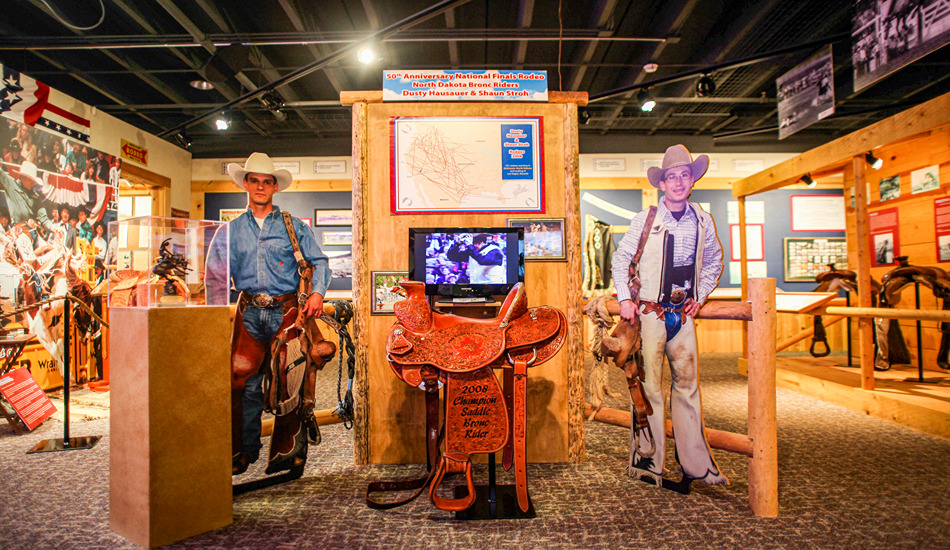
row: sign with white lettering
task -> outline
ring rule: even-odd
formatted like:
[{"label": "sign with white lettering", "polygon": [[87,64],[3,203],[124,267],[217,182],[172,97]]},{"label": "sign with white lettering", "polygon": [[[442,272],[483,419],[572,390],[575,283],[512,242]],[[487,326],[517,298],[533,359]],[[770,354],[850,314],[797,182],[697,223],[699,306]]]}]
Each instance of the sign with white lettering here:
[{"label": "sign with white lettering", "polygon": [[521,101],[544,102],[548,100],[547,71],[487,70],[408,70],[406,71],[384,71],[383,80],[383,101]]}]

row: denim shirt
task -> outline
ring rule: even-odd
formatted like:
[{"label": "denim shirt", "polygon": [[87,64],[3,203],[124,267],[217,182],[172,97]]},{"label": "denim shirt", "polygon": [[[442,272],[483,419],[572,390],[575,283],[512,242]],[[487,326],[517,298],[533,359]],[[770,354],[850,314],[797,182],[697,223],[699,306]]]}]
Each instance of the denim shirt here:
[{"label": "denim shirt", "polygon": [[[230,278],[236,290],[252,293],[264,293],[275,296],[297,291],[299,281],[298,268],[291,242],[279,209],[275,206],[265,218],[263,228],[259,228],[250,209],[229,223]],[[313,264],[313,291],[324,296],[331,279],[327,256],[323,254],[316,242],[312,230],[299,219],[292,217],[301,252],[306,260]],[[207,265],[206,280],[210,283],[223,278],[223,271],[220,267],[220,249],[212,242]],[[208,284],[209,291],[215,285]]]}]

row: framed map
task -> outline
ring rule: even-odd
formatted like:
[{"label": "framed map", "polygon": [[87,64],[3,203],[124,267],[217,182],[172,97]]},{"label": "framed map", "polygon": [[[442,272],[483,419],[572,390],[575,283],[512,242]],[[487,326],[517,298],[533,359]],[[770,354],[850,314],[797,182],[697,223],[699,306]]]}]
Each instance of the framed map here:
[{"label": "framed map", "polygon": [[396,214],[467,212],[543,213],[544,160],[541,117],[392,117],[391,121],[391,212]]},{"label": "framed map", "polygon": [[827,264],[835,264],[838,269],[847,269],[847,252],[846,237],[823,237],[821,238],[784,238],[784,254],[785,258],[784,273],[784,282],[815,282],[815,276],[829,269]]}]

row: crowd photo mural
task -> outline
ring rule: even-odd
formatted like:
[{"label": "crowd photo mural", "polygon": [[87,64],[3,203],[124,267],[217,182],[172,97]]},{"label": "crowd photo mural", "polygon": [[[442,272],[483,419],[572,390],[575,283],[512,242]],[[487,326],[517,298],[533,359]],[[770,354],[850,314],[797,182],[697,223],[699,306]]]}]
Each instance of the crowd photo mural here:
[{"label": "crowd photo mural", "polygon": [[[106,266],[114,264],[115,240],[108,242],[108,222],[115,220],[121,160],[78,141],[5,117],[0,122],[0,302],[0,324],[7,330],[21,327],[34,334],[48,356],[38,357],[25,353],[21,361],[44,389],[60,385],[63,371],[63,322],[64,300],[49,300],[69,293],[82,297],[94,311],[101,311],[101,299],[95,297],[95,290],[106,275]],[[101,377],[101,332],[97,323],[81,308],[73,306],[79,337],[91,343],[90,367],[77,368],[78,382]],[[24,309],[34,303],[40,304],[36,308]]]}]

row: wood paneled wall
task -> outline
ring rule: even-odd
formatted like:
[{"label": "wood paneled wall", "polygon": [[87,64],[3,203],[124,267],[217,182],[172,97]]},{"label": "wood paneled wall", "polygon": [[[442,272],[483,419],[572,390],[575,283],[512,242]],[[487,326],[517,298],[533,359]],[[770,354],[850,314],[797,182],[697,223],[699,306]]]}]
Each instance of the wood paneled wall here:
[{"label": "wood paneled wall", "polygon": [[[357,357],[360,381],[356,444],[357,463],[425,463],[425,417],[423,392],[396,379],[386,359],[385,336],[395,320],[393,316],[369,316],[370,271],[402,271],[408,268],[408,231],[410,227],[506,226],[506,217],[527,217],[527,214],[434,214],[392,215],[390,201],[391,163],[390,120],[396,116],[543,116],[544,186],[545,217],[570,217],[569,204],[577,210],[576,143],[570,144],[571,128],[564,125],[576,124],[576,106],[569,104],[511,104],[355,103],[354,108],[354,215],[360,214],[361,228],[354,227],[354,291],[360,352]],[[528,460],[532,462],[564,462],[583,458],[583,428],[582,421],[583,391],[581,353],[570,353],[570,341],[553,360],[528,371]],[[550,305],[569,312],[571,278],[578,278],[574,308],[579,313],[580,239],[578,226],[572,239],[568,234],[568,262],[526,262],[525,275],[529,305]],[[574,349],[581,350],[579,321],[575,323]],[[572,377],[582,384],[572,390]],[[572,277],[568,270],[573,263],[577,273]]]},{"label": "wood paneled wall", "polygon": [[[865,174],[870,187],[869,212],[898,207],[900,225],[899,234],[900,247],[899,254],[909,256],[910,264],[920,266],[935,266],[950,271],[950,262],[939,262],[936,248],[934,200],[947,196],[950,188],[950,128],[944,127],[932,131],[923,136],[876,149],[874,153],[885,162],[883,168],[877,171],[868,168]],[[855,230],[855,212],[850,203],[854,180],[846,174],[845,184],[846,212],[848,219],[848,233],[849,267],[856,270],[859,254],[873,254],[873,246],[868,242],[858,242]],[[937,370],[936,356],[940,343],[939,323],[935,321],[922,321],[922,336],[923,364],[926,369]],[[940,165],[940,189],[912,195],[910,172],[934,165]],[[899,198],[880,202],[879,180],[899,175],[901,191]],[[915,321],[900,320],[904,338],[911,353],[913,364],[917,364],[917,330]],[[928,288],[921,287],[921,309],[938,309],[942,308]],[[914,286],[908,285],[902,292],[901,301],[896,307],[915,309]],[[871,276],[879,282],[895,266],[871,267]],[[857,333],[852,336],[857,347]]]}]

